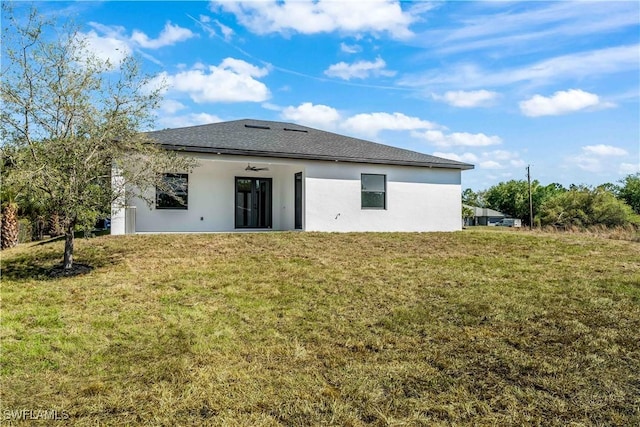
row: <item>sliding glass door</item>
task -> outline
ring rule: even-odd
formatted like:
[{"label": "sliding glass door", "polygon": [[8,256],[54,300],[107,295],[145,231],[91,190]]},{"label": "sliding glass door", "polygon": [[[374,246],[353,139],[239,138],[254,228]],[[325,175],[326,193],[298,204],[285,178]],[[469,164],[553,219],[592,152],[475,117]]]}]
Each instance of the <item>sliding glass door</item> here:
[{"label": "sliding glass door", "polygon": [[272,178],[254,178],[236,177],[235,182],[235,228],[272,228]]}]

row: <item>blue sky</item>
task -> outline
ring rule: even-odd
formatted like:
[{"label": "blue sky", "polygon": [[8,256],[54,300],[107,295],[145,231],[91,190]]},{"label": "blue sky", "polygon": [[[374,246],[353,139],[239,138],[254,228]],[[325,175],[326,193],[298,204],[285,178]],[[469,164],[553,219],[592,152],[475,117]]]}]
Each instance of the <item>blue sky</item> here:
[{"label": "blue sky", "polygon": [[157,74],[167,85],[156,128],[177,127],[245,118],[286,121],[475,164],[475,170],[463,172],[463,188],[484,189],[501,181],[525,178],[525,167],[531,163],[533,178],[549,183],[597,185],[618,180],[640,169],[640,2],[542,2],[398,2],[390,0],[334,1],[286,1],[138,2],[40,2],[40,12],[77,21],[95,54],[116,61],[128,52],[139,56],[146,71]]}]

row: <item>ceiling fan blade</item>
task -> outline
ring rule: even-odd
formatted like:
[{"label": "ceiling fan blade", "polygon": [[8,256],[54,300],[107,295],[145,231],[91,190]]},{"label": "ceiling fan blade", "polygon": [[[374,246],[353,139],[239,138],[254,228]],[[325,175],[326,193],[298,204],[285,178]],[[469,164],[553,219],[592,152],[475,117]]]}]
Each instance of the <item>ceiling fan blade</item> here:
[{"label": "ceiling fan blade", "polygon": [[249,163],[245,169],[245,171],[251,171],[255,172],[260,171],[267,171],[270,169],[267,167],[260,168],[255,166],[251,166]]}]

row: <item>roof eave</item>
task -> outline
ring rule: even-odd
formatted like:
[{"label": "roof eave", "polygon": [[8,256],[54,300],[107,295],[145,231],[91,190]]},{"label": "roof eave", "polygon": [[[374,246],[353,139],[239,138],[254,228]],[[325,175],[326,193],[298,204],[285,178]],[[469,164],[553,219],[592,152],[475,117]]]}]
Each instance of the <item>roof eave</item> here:
[{"label": "roof eave", "polygon": [[300,153],[293,153],[266,151],[236,149],[226,148],[186,146],[160,143],[161,147],[168,150],[197,153],[205,153],[244,156],[250,156],[293,159],[312,160],[374,164],[378,164],[408,166],[449,169],[469,170],[474,169],[474,165],[460,162],[450,163],[425,162],[381,159],[360,158],[339,156],[316,155]]}]

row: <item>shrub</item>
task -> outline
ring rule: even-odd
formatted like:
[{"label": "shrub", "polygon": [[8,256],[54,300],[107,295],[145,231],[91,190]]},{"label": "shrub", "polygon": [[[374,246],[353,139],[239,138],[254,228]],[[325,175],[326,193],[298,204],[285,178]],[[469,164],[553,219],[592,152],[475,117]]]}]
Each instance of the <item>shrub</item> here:
[{"label": "shrub", "polygon": [[32,224],[29,219],[23,218],[18,221],[18,243],[24,243],[32,241]]},{"label": "shrub", "polygon": [[609,192],[601,188],[591,189],[587,187],[575,187],[568,191],[558,194],[545,202],[541,208],[540,219],[542,225],[551,225],[565,227],[588,227],[599,225],[610,227],[624,226],[630,224],[638,224],[638,217],[629,206]]}]

